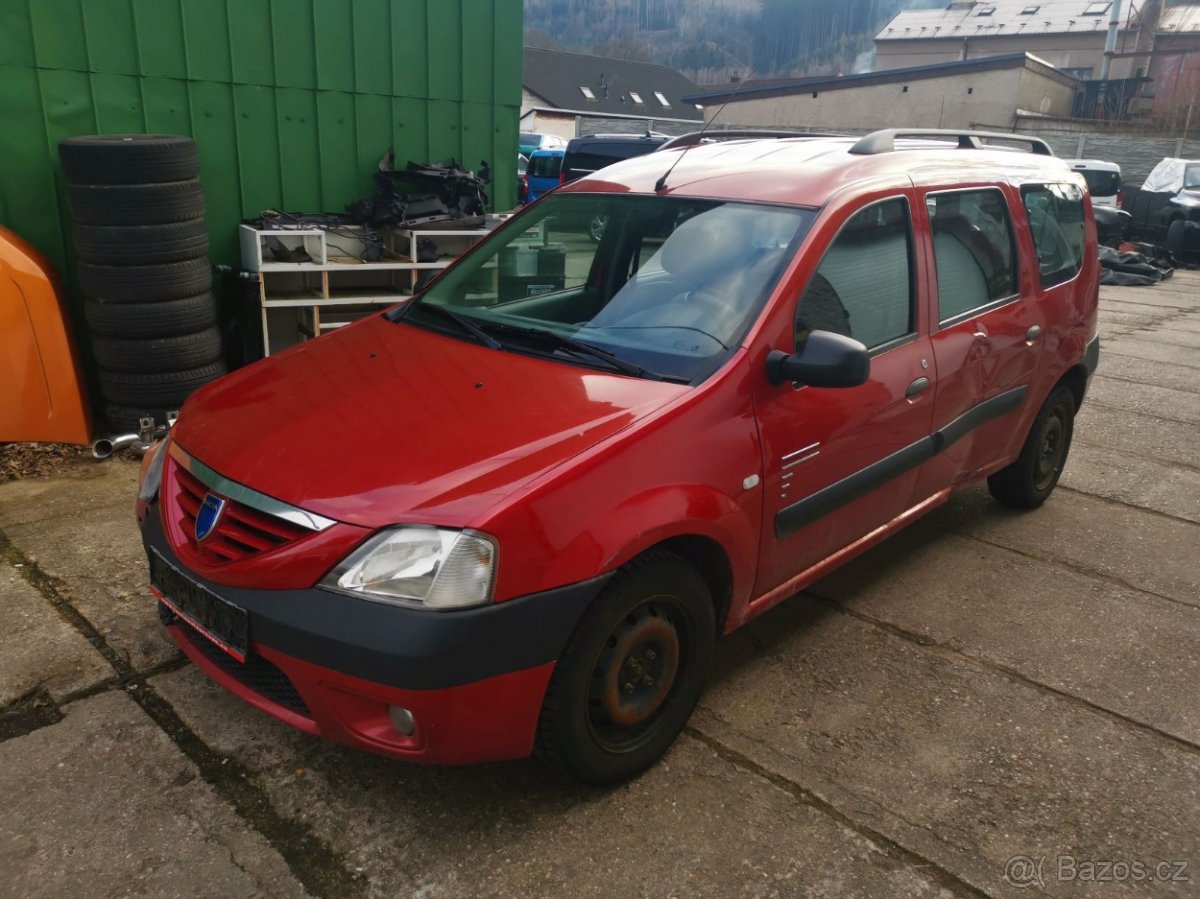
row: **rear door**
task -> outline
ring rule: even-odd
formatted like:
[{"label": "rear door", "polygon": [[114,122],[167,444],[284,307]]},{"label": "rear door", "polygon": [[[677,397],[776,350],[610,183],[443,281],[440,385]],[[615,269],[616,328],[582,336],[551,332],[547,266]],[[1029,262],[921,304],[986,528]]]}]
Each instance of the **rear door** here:
[{"label": "rear door", "polygon": [[1014,446],[1045,343],[1045,323],[1032,266],[1020,267],[1014,209],[1021,210],[1019,194],[1007,185],[983,185],[959,189],[921,189],[919,203],[931,233],[934,267],[931,337],[936,388],[932,423],[940,451],[923,469],[917,493],[920,499],[998,466]]},{"label": "rear door", "polygon": [[760,378],[755,399],[764,455],[764,514],[756,595],[765,594],[908,510],[921,463],[928,457],[933,391],[929,389],[931,352],[918,307],[920,276],[912,229],[913,190],[899,189],[859,202],[840,213],[841,223],[821,253],[821,262],[793,302],[794,346],[775,348],[793,351],[811,330],[823,330],[850,336],[866,345],[872,356],[869,380],[859,387],[835,389],[772,385]]}]

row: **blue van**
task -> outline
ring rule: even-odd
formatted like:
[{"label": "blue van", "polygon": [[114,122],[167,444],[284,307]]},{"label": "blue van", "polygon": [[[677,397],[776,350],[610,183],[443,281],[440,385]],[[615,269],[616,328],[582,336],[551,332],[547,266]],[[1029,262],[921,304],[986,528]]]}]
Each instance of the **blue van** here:
[{"label": "blue van", "polygon": [[563,159],[565,154],[565,148],[536,149],[531,155],[526,174],[526,202],[533,202],[544,193],[559,185]]}]

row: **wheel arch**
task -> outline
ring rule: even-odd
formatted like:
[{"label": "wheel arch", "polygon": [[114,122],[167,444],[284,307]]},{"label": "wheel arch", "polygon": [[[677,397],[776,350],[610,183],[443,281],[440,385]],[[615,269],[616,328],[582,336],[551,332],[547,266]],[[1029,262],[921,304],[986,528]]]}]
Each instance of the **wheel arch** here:
[{"label": "wheel arch", "polygon": [[732,602],[733,588],[733,577],[732,564],[723,546],[717,541],[709,537],[697,534],[685,534],[665,539],[641,552],[638,557],[655,550],[665,550],[681,557],[696,569],[709,588],[714,606],[714,613],[718,635],[724,632]]}]

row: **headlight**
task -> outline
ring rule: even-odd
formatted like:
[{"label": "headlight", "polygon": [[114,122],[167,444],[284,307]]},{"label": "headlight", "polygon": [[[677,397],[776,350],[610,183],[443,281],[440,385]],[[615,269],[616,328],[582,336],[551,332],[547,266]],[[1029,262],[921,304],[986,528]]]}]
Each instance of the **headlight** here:
[{"label": "headlight", "polygon": [[168,454],[167,447],[169,437],[151,446],[144,456],[139,485],[138,498],[141,502],[149,503],[153,501],[157,495],[161,485],[164,463]]},{"label": "headlight", "polygon": [[489,539],[476,533],[423,526],[404,526],[378,533],[338,565],[320,584],[324,588],[365,598],[405,605],[414,604],[440,610],[480,605],[491,601],[497,549]]}]

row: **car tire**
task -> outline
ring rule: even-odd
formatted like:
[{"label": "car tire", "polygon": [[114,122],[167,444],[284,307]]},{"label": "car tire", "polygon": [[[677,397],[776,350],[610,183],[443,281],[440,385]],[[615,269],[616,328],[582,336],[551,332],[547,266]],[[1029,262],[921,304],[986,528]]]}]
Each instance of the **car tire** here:
[{"label": "car tire", "polygon": [[92,336],[124,339],[170,337],[192,334],[215,326],[218,322],[218,307],[212,292],[194,296],[156,302],[123,304],[98,302],[90,299],[84,302],[85,317]]},{"label": "car tire", "polygon": [[1043,504],[1057,484],[1068,457],[1073,433],[1073,424],[1076,407],[1074,396],[1067,386],[1059,385],[1051,393],[1037,415],[1016,461],[990,476],[987,481],[990,493],[1000,504],[1019,509],[1034,509]]},{"label": "car tire", "polygon": [[166,224],[105,226],[76,224],[74,230],[77,257],[87,262],[112,265],[145,265],[178,262],[207,256],[209,245],[208,233],[202,218]]},{"label": "car tire", "polygon": [[226,373],[225,362],[221,361],[188,370],[152,374],[147,373],[114,372],[100,369],[98,378],[102,395],[111,404],[141,408],[178,408],[193,391]]},{"label": "car tire", "polygon": [[76,265],[81,292],[86,296],[101,303],[126,304],[163,301],[200,295],[212,288],[212,266],[206,257],[198,257],[184,261],[145,265],[121,265],[95,264],[80,259]]},{"label": "car tire", "polygon": [[1181,219],[1176,219],[1170,223],[1167,229],[1164,244],[1166,248],[1177,261],[1182,261],[1184,251],[1186,222]]},{"label": "car tire", "polygon": [[597,214],[590,219],[588,231],[590,239],[595,243],[600,243],[603,238],[604,233],[609,221],[609,216],[606,214]]},{"label": "car tire", "polygon": [[93,353],[98,366],[110,372],[146,373],[164,373],[195,369],[221,359],[223,355],[220,331],[214,326],[196,333],[167,337],[125,339],[95,336],[92,342]]},{"label": "car tire", "polygon": [[623,782],[654,764],[678,737],[698,702],[712,664],[717,631],[711,591],[697,571],[682,558],[664,551],[652,551],[627,564],[614,575],[581,619],[564,650],[548,685],[537,729],[535,752],[544,761],[586,783],[603,785]]},{"label": "car tire", "polygon": [[205,206],[204,194],[198,179],[184,181],[127,185],[68,185],[68,200],[73,219],[77,222],[90,225],[147,225],[180,222],[198,218],[204,214]]},{"label": "car tire", "polygon": [[138,184],[181,181],[197,177],[199,172],[198,152],[195,142],[189,137],[170,135],[87,135],[65,139],[59,143],[59,153],[66,179],[73,184]]}]

